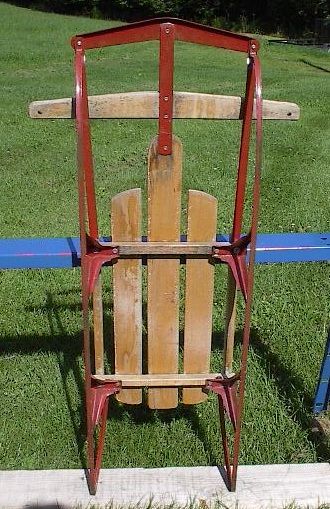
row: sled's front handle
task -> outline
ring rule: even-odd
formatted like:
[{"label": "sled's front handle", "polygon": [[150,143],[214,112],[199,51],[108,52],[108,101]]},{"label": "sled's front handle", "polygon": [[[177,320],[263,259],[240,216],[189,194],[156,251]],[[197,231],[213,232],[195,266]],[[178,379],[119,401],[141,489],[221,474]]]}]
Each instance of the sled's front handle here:
[{"label": "sled's front handle", "polygon": [[[168,155],[172,153],[173,90],[174,48],[174,41],[177,40],[223,48],[255,55],[259,46],[255,39],[245,36],[209,27],[205,27],[198,24],[171,18],[167,19],[161,18],[127,25],[89,34],[79,35],[72,38],[71,43],[76,53],[84,55],[84,51],[88,49],[155,40],[160,40],[159,67],[159,114],[158,137],[158,154],[163,155]],[[78,58],[76,61],[76,74],[84,74],[83,70],[77,68],[77,64],[84,66],[84,59]],[[76,96],[77,106],[79,101],[79,89]],[[83,95],[87,97],[87,91],[84,91]]]},{"label": "sled's front handle", "polygon": [[252,50],[258,50],[259,44],[257,40],[244,35],[232,33],[227,31],[190,22],[174,18],[157,18],[100,31],[84,34],[74,36],[71,40],[71,45],[75,50],[80,45],[84,50],[117,45],[141,42],[160,39],[161,25],[170,23],[174,29],[174,36],[175,40],[205,45],[242,52],[248,53]]}]

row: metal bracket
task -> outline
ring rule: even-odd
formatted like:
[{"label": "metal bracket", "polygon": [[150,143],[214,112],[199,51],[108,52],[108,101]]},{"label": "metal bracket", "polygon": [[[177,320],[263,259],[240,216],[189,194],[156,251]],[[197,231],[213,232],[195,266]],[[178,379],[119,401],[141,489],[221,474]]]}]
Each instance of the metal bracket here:
[{"label": "metal bracket", "polygon": [[84,265],[87,281],[88,297],[93,293],[102,265],[108,262],[112,262],[119,258],[118,249],[116,248],[110,248],[100,252],[96,252],[88,253],[82,258],[82,265]]},{"label": "metal bracket", "polygon": [[217,394],[220,401],[235,431],[237,427],[237,409],[238,405],[237,398],[237,394],[239,378],[239,375],[235,375],[229,378],[227,377],[207,381],[206,389],[207,389]]},{"label": "metal bracket", "polygon": [[111,382],[104,384],[95,386],[90,388],[91,394],[92,418],[92,424],[94,428],[99,422],[102,412],[107,399],[110,395],[118,393],[121,389],[121,385],[120,382]]},{"label": "metal bracket", "polygon": [[248,276],[246,259],[247,253],[247,247],[250,241],[250,235],[244,237],[228,246],[220,247],[222,248],[213,247],[212,253],[212,257],[220,262],[227,263],[231,270],[237,286],[241,291],[246,302],[248,294],[247,287],[247,276]]},{"label": "metal bracket", "polygon": [[84,269],[84,277],[86,281],[88,296],[92,294],[102,266],[103,265],[108,262],[113,262],[119,258],[119,251],[118,247],[104,247],[95,239],[87,235],[86,236],[86,244],[87,252],[82,257],[81,263]]}]

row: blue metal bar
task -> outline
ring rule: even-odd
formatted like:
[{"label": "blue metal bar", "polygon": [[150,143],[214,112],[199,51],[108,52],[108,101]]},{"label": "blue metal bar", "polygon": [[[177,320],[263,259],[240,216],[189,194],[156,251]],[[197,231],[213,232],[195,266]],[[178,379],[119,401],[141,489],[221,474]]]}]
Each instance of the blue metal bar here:
[{"label": "blue metal bar", "polygon": [[325,348],[324,356],[321,367],[320,372],[319,379],[314,399],[313,408],[313,413],[317,414],[323,411],[326,411],[329,403],[330,397],[330,329],[329,331],[327,342]]},{"label": "blue metal bar", "polygon": [[[0,239],[0,269],[33,269],[56,268],[72,268],[80,265],[80,245],[78,237],[65,237],[61,238],[20,238]],[[259,234],[257,239],[256,262],[261,264],[274,263],[330,261],[330,232],[327,233],[294,233],[272,234]],[[217,241],[228,240],[228,236],[218,235]]]}]

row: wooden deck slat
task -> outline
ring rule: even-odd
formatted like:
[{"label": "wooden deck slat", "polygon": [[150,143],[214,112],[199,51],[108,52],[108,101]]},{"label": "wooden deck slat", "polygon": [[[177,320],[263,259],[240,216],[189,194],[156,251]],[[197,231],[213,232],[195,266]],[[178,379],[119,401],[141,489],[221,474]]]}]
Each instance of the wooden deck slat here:
[{"label": "wooden deck slat", "polygon": [[[212,319],[214,276],[214,266],[206,259],[187,259],[186,264],[185,324],[184,331],[184,373],[204,373],[209,371],[212,330]],[[200,191],[189,190],[188,199],[188,227],[187,238],[188,242],[199,241],[215,241],[217,216],[217,200],[212,196]],[[183,389],[183,403],[192,404],[201,402],[206,399],[206,395],[200,388]]]},{"label": "wooden deck slat", "polygon": [[[142,374],[142,286],[141,259],[119,259],[113,266],[113,290],[114,314],[115,371],[117,374],[128,373]],[[141,189],[131,189],[112,197],[111,212],[112,236],[114,240],[123,241],[133,241],[141,238]],[[131,404],[138,404],[142,402],[142,391],[138,389],[124,390],[115,396],[120,402]]]},{"label": "wooden deck slat", "polygon": [[[89,96],[89,114],[91,118],[158,118],[159,111],[158,102],[158,92],[151,91],[133,92]],[[227,96],[188,92],[173,92],[173,118],[228,119],[242,119],[242,98],[237,96]],[[31,102],[29,109],[30,118],[76,118],[73,98],[56,99]],[[300,111],[298,106],[294,103],[267,100],[263,99],[263,118],[278,120],[299,120]]]},{"label": "wooden deck slat", "polygon": [[[178,373],[179,311],[179,275],[180,259],[148,259],[148,372],[152,374],[171,373]],[[180,234],[182,152],[181,142],[173,136],[172,154],[164,156],[157,153],[157,137],[152,142],[149,150],[148,163],[148,237],[150,241],[161,241],[168,242],[179,241]],[[175,408],[178,403],[178,391],[174,389],[150,389],[148,393],[148,403],[150,408]]]}]

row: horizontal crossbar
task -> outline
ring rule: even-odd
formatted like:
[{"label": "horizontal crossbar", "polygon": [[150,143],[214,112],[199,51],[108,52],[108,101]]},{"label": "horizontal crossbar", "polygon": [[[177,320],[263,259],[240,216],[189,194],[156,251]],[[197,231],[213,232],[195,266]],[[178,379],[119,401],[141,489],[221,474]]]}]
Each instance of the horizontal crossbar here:
[{"label": "horizontal crossbar", "polygon": [[222,374],[209,373],[207,374],[150,374],[130,375],[126,374],[106,375],[93,375],[92,378],[97,381],[104,382],[120,382],[123,388],[144,387],[195,387],[193,386],[201,387],[206,386],[209,380],[214,380],[218,378],[223,379]]},{"label": "horizontal crossbar", "polygon": [[[155,119],[159,116],[159,93],[152,91],[145,91],[89,96],[89,116],[93,119],[100,119],[123,118],[132,119],[136,118]],[[226,96],[200,93],[182,92],[173,92],[173,118],[184,119],[224,119],[233,120],[242,118],[243,104],[242,98],[238,96]],[[69,118],[75,118],[75,104],[73,98],[63,98],[31,102],[29,108],[29,114],[31,118],[48,118],[52,119]],[[294,103],[267,100],[263,100],[263,119],[268,120],[298,120],[300,115],[299,107]]]},{"label": "horizontal crossbar", "polygon": [[[80,243],[78,237],[46,238],[16,238],[0,239],[0,269],[34,269],[57,268],[71,268],[80,266]],[[315,262],[330,261],[330,232],[324,233],[290,233],[268,234],[258,234],[257,238],[256,259],[257,263]],[[228,236],[217,235],[217,242],[228,242]]]},{"label": "horizontal crossbar", "polygon": [[198,242],[152,242],[139,242],[100,242],[100,245],[104,247],[118,248],[119,256],[125,256],[150,255],[158,256],[156,255],[185,255],[208,256],[212,255],[213,248],[221,249],[230,245],[230,242],[212,242],[208,243]]}]

